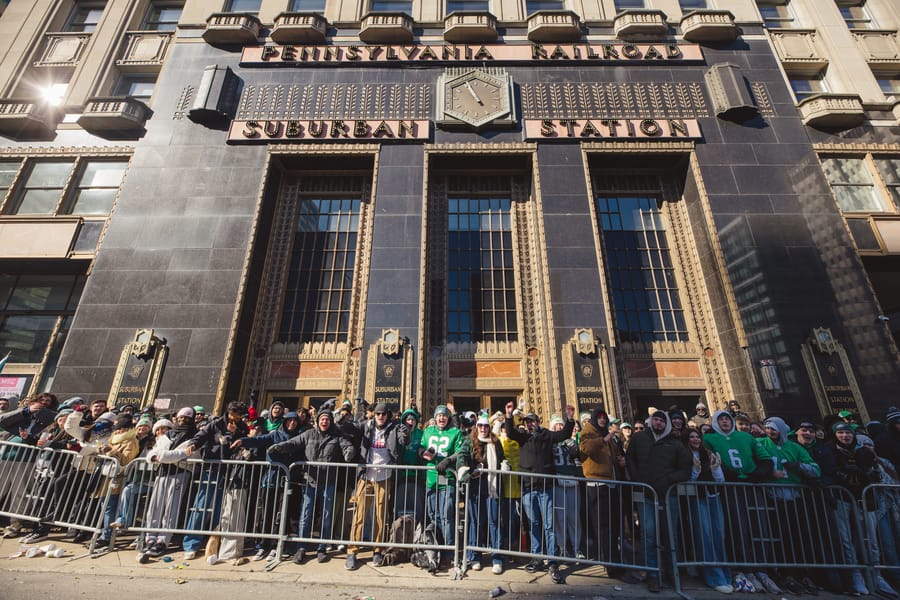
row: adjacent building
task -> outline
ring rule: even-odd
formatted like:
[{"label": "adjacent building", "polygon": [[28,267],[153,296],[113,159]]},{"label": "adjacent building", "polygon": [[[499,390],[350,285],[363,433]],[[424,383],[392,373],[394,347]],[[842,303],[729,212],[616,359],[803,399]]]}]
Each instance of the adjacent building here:
[{"label": "adjacent building", "polygon": [[162,410],[197,404],[219,409],[232,398],[250,399],[262,409],[278,398],[294,408],[337,396],[432,408],[452,400],[459,410],[498,409],[511,401],[548,418],[570,403],[582,410],[599,404],[628,419],[644,418],[649,407],[722,407],[733,398],[754,415],[818,416],[848,408],[875,419],[896,403],[900,317],[900,4],[895,0],[442,0],[106,0],[11,0],[0,17],[0,349],[11,354],[0,378],[4,394],[42,391],[156,405]]}]

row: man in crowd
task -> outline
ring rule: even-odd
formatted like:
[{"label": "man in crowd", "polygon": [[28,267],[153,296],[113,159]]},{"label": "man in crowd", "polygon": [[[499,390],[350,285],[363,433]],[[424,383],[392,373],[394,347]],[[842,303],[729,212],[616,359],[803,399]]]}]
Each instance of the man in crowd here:
[{"label": "man in crowd", "polygon": [[[508,436],[520,444],[519,467],[522,472],[538,475],[538,477],[522,477],[522,502],[529,525],[531,552],[535,554],[555,554],[557,550],[556,532],[554,527],[552,498],[555,481],[539,476],[556,474],[553,452],[555,445],[571,437],[575,424],[570,414],[563,428],[557,431],[549,431],[541,427],[539,417],[533,413],[525,414],[525,432],[516,430],[513,419],[513,402],[506,404],[506,427]],[[550,577],[554,583],[564,583],[564,577],[560,574],[557,560],[549,560],[547,564]],[[543,561],[535,558],[526,565],[526,572],[533,573],[543,567]]]},{"label": "man in crowd", "polygon": [[587,532],[588,554],[592,560],[599,560],[609,562],[617,562],[621,515],[621,504],[618,497],[618,489],[609,487],[608,482],[615,480],[615,471],[620,453],[619,447],[614,440],[615,435],[608,427],[609,423],[608,416],[602,408],[595,408],[581,430],[579,446],[584,477],[593,480],[586,483],[585,521],[584,525]]},{"label": "man in crowd", "polygon": [[703,402],[699,402],[695,408],[695,413],[690,420],[690,424],[694,427],[699,429],[702,425],[710,423],[711,419],[707,407]]},{"label": "man in crowd", "polygon": [[428,469],[426,483],[426,510],[428,522],[434,524],[439,542],[452,546],[455,542],[454,508],[456,483],[454,472],[447,472],[455,462],[463,440],[460,430],[451,426],[451,413],[446,405],[438,405],[434,413],[434,425],[427,427],[423,433],[419,455],[426,465],[435,469]]},{"label": "man in crowd", "polygon": [[[650,416],[649,429],[634,434],[626,455],[626,462],[630,479],[635,482],[647,484],[653,488],[662,508],[666,492],[671,485],[690,479],[693,460],[689,451],[672,433],[672,428],[669,416],[666,412],[658,410]],[[642,529],[642,540],[645,551],[645,559],[647,567],[654,569],[658,568],[656,539],[657,517],[662,515],[655,514],[656,503],[649,501],[636,502],[635,507],[639,512]],[[658,575],[651,575],[648,579],[648,591],[655,593],[660,592],[660,579]]]},{"label": "man in crowd", "polygon": [[[385,402],[380,402],[375,405],[372,418],[361,425],[361,444],[360,451],[363,462],[369,466],[361,472],[355,490],[356,503],[350,535],[352,541],[362,541],[365,524],[373,499],[374,503],[372,539],[377,544],[384,543],[385,522],[390,522],[388,497],[389,485],[395,471],[384,467],[388,465],[395,465],[399,463],[405,446],[409,443],[410,433],[408,425],[391,419],[391,414]],[[358,567],[356,555],[360,549],[358,545],[350,544],[347,549],[347,556],[345,567],[349,570],[354,570]],[[375,545],[373,549],[372,566],[378,567],[383,565],[383,547]]]}]

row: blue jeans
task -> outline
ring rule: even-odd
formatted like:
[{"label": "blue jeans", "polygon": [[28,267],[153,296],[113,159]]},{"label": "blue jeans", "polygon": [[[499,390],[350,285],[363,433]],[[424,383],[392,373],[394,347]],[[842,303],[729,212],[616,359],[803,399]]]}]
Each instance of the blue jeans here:
[{"label": "blue jeans", "polygon": [[[702,554],[698,558],[703,562],[726,562],[726,557],[724,543],[724,516],[719,495],[708,497],[706,491],[701,488],[697,490],[698,495],[688,497],[690,515],[693,515],[693,522],[699,530],[694,533],[700,537]],[[727,567],[702,567],[703,578],[709,587],[714,587],[731,584],[731,572]]]},{"label": "blue jeans", "polygon": [[[336,484],[333,480],[321,485],[314,486],[307,484],[303,486],[303,499],[298,530],[298,537],[308,539],[311,533],[313,518],[316,513],[321,513],[321,537],[331,536],[331,529],[333,514]],[[317,551],[324,551],[326,544],[320,543],[317,547]],[[305,549],[305,543],[301,541],[297,550]]]},{"label": "blue jeans", "polygon": [[[500,548],[499,498],[490,497],[487,485],[483,485],[478,482],[472,482],[469,488],[469,498],[467,504],[468,517],[469,521],[468,528],[468,545],[480,547],[485,547],[485,536],[489,540],[490,548],[495,550]],[[467,561],[479,561],[483,552],[470,550],[466,554]],[[492,563],[502,563],[502,556],[495,552],[491,552]],[[487,537],[484,533],[487,528]]]},{"label": "blue jeans", "polygon": [[[212,530],[218,522],[221,508],[222,494],[220,476],[221,470],[216,463],[202,471],[196,495],[185,528],[189,530]],[[188,534],[184,536],[182,546],[185,552],[200,550],[205,542],[205,535]]]},{"label": "blue jeans", "polygon": [[453,545],[455,541],[455,526],[453,516],[456,491],[455,486],[436,487],[427,489],[426,500],[427,521],[435,524],[435,534],[439,533],[442,538],[441,542],[445,545]]},{"label": "blue jeans", "polygon": [[103,519],[103,528],[99,537],[102,540],[109,540],[111,537],[111,530],[110,526],[116,517],[120,496],[116,494],[109,496],[108,501],[104,510]]},{"label": "blue jeans", "polygon": [[[557,550],[557,543],[555,531],[553,524],[553,504],[552,500],[553,480],[545,481],[536,481],[534,486],[530,488],[523,488],[522,500],[526,516],[529,522],[530,550],[532,554],[545,554],[554,555]],[[555,560],[549,560],[548,565],[556,564]]]},{"label": "blue jeans", "polygon": [[656,505],[652,500],[648,499],[643,501],[635,501],[634,507],[638,514],[640,524],[641,536],[641,541],[645,556],[645,566],[652,569],[658,568],[658,548],[656,538],[657,516]]}]

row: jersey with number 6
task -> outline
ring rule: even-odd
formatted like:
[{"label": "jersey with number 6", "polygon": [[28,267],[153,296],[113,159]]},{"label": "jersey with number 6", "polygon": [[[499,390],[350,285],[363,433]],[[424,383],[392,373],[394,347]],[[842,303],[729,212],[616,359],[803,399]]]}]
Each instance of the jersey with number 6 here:
[{"label": "jersey with number 6", "polygon": [[730,480],[747,480],[748,474],[756,470],[756,460],[770,460],[771,456],[764,449],[757,445],[755,439],[749,433],[738,431],[733,431],[727,435],[719,433],[708,433],[702,437],[704,445],[712,451],[718,453],[721,457],[723,467],[726,471],[726,478]]},{"label": "jersey with number 6", "polygon": [[[433,467],[442,460],[447,457],[452,455],[458,451],[462,442],[462,436],[460,430],[454,427],[449,427],[443,430],[438,429],[436,426],[430,426],[425,429],[422,436],[421,445],[423,449],[435,448],[436,452],[435,457],[430,461],[426,463],[428,466]],[[436,470],[430,469],[427,471],[426,488],[434,488],[438,483],[438,476]]]}]

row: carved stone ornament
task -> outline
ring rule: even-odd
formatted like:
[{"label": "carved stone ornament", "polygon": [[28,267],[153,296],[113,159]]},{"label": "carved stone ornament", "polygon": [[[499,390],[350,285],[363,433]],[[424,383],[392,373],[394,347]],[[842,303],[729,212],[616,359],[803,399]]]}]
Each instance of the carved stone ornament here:
[{"label": "carved stone ornament", "polygon": [[832,354],[838,349],[839,344],[834,338],[830,329],[831,328],[815,328],[812,332],[810,340],[810,343],[815,350],[824,354]]},{"label": "carved stone ornament", "polygon": [[574,341],[577,353],[584,355],[591,355],[597,352],[597,343],[592,329],[588,328],[580,328],[575,330]]},{"label": "carved stone ornament", "polygon": [[395,329],[385,329],[382,331],[381,344],[381,352],[387,356],[393,356],[399,354],[404,341],[399,334],[399,330],[394,328]]}]

